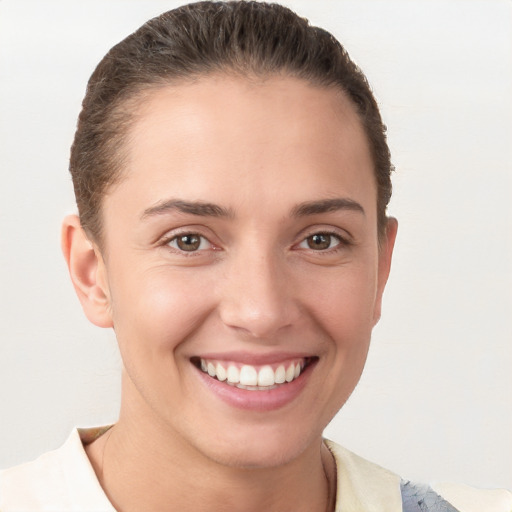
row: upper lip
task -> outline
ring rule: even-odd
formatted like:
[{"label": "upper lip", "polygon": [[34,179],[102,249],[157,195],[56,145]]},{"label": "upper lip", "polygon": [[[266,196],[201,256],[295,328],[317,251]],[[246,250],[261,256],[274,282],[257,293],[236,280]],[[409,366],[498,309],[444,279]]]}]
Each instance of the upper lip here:
[{"label": "upper lip", "polygon": [[234,351],[230,352],[215,352],[198,354],[191,359],[198,358],[206,360],[222,361],[253,365],[266,365],[286,362],[286,361],[316,357],[313,354],[304,352],[277,352],[262,354],[258,354],[240,351]]}]

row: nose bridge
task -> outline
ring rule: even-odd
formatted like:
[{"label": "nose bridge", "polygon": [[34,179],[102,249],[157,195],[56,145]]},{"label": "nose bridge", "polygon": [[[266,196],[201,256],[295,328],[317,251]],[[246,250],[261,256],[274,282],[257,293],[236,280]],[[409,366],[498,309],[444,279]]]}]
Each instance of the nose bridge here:
[{"label": "nose bridge", "polygon": [[286,259],[268,247],[257,246],[253,243],[251,248],[239,251],[231,257],[224,278],[220,308],[221,317],[224,324],[241,330],[255,338],[269,338],[283,328],[295,322],[298,316],[298,306],[293,290],[293,283],[286,269]]}]

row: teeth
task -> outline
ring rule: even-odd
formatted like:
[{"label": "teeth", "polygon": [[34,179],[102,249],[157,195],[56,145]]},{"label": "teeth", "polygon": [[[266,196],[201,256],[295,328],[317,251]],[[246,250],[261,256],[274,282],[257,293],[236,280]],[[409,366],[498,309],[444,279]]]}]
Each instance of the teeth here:
[{"label": "teeth", "polygon": [[254,386],[258,384],[258,375],[256,370],[254,367],[247,365],[243,365],[240,371],[240,378],[239,383],[245,386]]},{"label": "teeth", "polygon": [[275,381],[275,376],[274,372],[270,366],[263,366],[258,373],[258,378],[257,385],[262,387],[266,386],[270,386],[274,385]]},{"label": "teeth", "polygon": [[283,365],[280,365],[276,370],[274,379],[276,384],[281,384],[285,382],[286,380],[286,373],[285,369]]},{"label": "teeth", "polygon": [[226,371],[223,366],[219,363],[216,366],[216,376],[219,381],[224,381],[227,379],[227,375]]},{"label": "teeth", "polygon": [[280,364],[275,370],[269,365],[262,366],[258,369],[251,365],[244,365],[240,368],[234,364],[216,362],[200,359],[200,369],[211,377],[216,378],[221,382],[225,381],[229,384],[234,385],[242,389],[257,390],[267,390],[275,388],[279,384],[288,383],[299,377],[304,366],[304,360],[291,363],[286,367]]},{"label": "teeth", "polygon": [[230,383],[239,383],[240,379],[240,373],[237,367],[232,365],[231,364],[228,368],[227,373],[227,381]]}]

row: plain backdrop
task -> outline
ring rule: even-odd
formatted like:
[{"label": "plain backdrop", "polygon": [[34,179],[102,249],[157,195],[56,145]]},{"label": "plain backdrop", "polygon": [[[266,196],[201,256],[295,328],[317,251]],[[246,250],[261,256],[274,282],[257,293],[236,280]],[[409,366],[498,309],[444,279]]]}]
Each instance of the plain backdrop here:
[{"label": "plain backdrop", "polygon": [[[382,320],[375,330],[368,363],[357,390],[326,431],[327,436],[407,478],[424,481],[449,480],[487,487],[512,486],[512,2],[508,0],[356,0],[288,0],[286,4],[335,34],[366,73],[374,89],[389,129],[389,141],[396,170],[390,213],[401,221],[394,263],[385,299]],[[175,1],[150,0],[52,1],[0,0],[0,468],[24,461],[61,444],[75,425],[86,426],[114,422],[119,406],[120,361],[113,333],[88,325],[75,296],[59,248],[60,223],[64,214],[74,211],[74,200],[67,170],[69,149],[86,82],[94,67],[109,48],[149,18],[178,5]]]}]

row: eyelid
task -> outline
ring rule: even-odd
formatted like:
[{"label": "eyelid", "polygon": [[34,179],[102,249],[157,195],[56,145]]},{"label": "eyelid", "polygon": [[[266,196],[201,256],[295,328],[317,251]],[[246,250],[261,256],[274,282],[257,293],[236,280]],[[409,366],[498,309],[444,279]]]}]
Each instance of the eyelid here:
[{"label": "eyelid", "polygon": [[[204,234],[205,229],[200,226],[192,226],[185,226],[169,230],[157,240],[156,245],[167,248],[181,255],[190,256],[201,254],[207,251],[216,250],[220,250],[220,246],[214,242],[212,242],[213,234]],[[170,242],[184,235],[195,235],[207,241],[210,247],[193,251],[186,251],[170,246]]]},{"label": "eyelid", "polygon": [[[178,234],[169,239],[166,244],[168,247],[172,247],[174,249],[178,252],[183,253],[195,253],[210,249],[213,247],[213,244],[204,236],[197,233],[191,233],[184,233]],[[178,241],[180,237],[184,237],[187,236],[194,236],[200,238],[199,246],[197,249],[188,251],[182,249],[178,246]],[[201,247],[203,244],[204,240],[209,247]],[[176,240],[176,247],[171,244]]]},{"label": "eyelid", "polygon": [[340,239],[343,243],[348,244],[354,243],[354,239],[350,232],[344,229],[340,228],[330,225],[324,225],[320,224],[318,225],[310,226],[300,231],[296,238],[299,239],[299,243],[307,238],[316,234],[324,234],[334,236]]},{"label": "eyelid", "polygon": [[[349,249],[356,243],[351,233],[344,229],[337,226],[317,224],[317,225],[309,226],[302,230],[300,232],[297,236],[298,240],[290,249],[300,251],[305,254],[312,255],[318,258],[333,256]],[[305,247],[300,246],[303,244],[307,244],[307,239],[317,234],[328,235],[337,239],[339,241],[333,247],[329,247],[325,249],[316,249],[305,246]]]},{"label": "eyelid", "polygon": [[[320,232],[315,232],[307,236],[300,241],[298,245],[300,247],[308,250],[312,250],[316,252],[327,252],[331,250],[335,250],[338,246],[342,245],[346,245],[345,240],[341,236],[336,233],[329,232],[325,231],[318,231]],[[338,243],[331,247],[324,249],[319,249],[315,250],[310,247],[302,247],[302,244],[307,244],[307,240],[316,235],[323,235],[331,237],[336,239]]]}]

